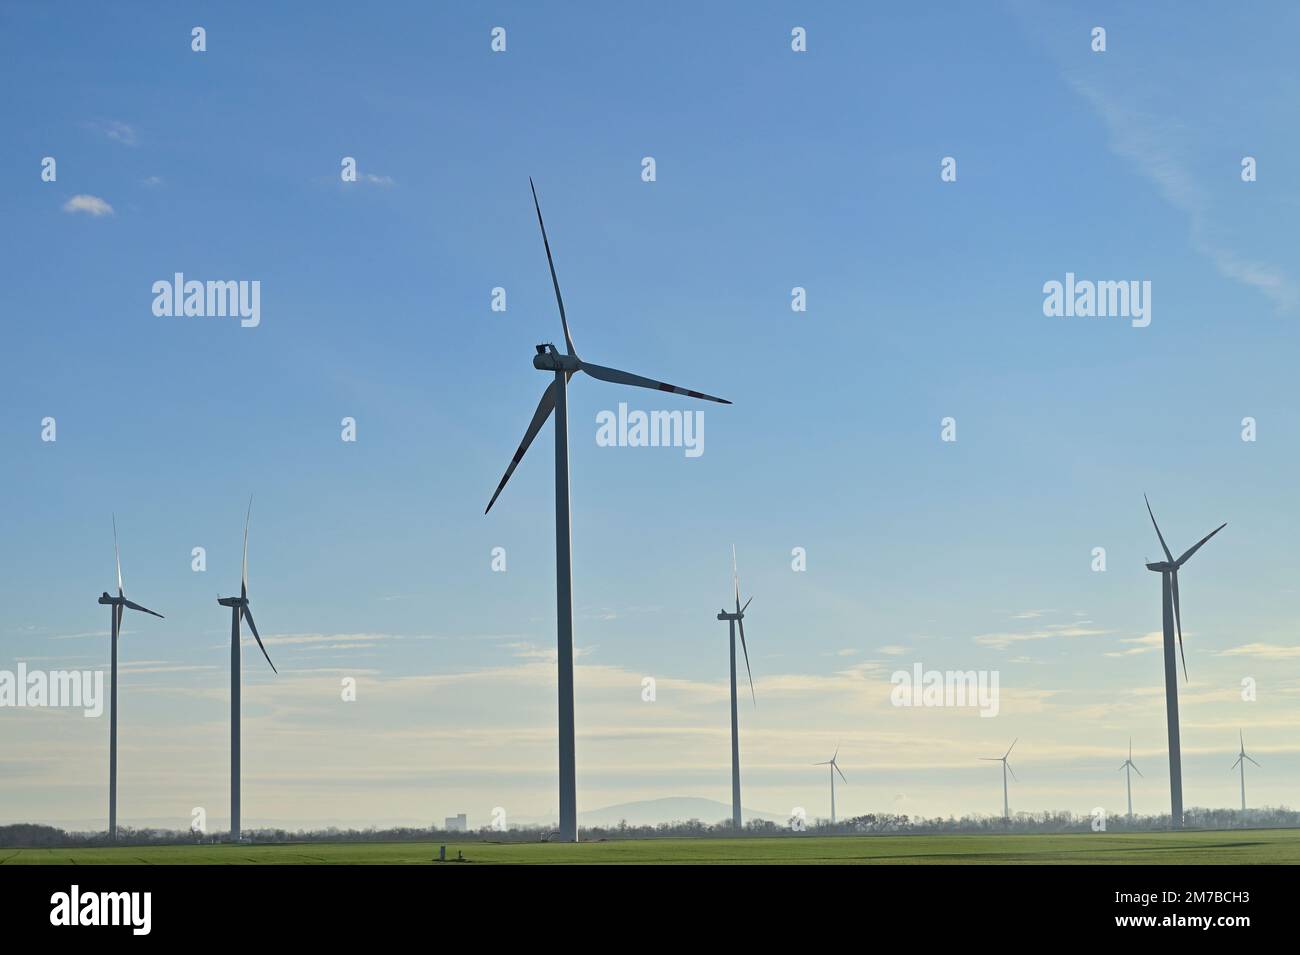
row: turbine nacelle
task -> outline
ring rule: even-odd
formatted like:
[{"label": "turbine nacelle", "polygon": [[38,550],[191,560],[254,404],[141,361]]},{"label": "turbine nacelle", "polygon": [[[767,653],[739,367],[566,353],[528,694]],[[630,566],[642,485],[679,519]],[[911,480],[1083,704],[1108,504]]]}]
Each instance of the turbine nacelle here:
[{"label": "turbine nacelle", "polygon": [[553,344],[536,345],[537,352],[533,358],[533,366],[539,370],[554,372],[559,371],[576,372],[581,370],[581,363],[575,355],[560,354]]},{"label": "turbine nacelle", "polygon": [[1144,564],[1148,570],[1159,572],[1177,571],[1177,565],[1166,562],[1153,562]]},{"label": "turbine nacelle", "polygon": [[225,597],[227,598],[218,597],[218,601],[219,605],[227,607],[233,607],[242,606],[247,607],[249,602],[246,597]]}]

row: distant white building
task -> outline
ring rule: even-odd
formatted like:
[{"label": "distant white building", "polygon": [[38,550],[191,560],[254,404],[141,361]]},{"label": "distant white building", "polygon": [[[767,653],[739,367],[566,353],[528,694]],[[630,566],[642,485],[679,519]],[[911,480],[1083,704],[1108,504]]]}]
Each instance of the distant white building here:
[{"label": "distant white building", "polygon": [[461,813],[455,816],[447,817],[445,819],[444,831],[455,832],[468,832],[467,814]]}]

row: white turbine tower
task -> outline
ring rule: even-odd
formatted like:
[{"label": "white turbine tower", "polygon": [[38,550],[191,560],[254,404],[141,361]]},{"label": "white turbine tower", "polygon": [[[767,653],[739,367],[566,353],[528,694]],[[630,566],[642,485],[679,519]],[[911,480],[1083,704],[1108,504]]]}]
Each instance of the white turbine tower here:
[{"label": "white turbine tower", "polygon": [[544,391],[524,436],[484,512],[489,512],[539,431],[554,411],[555,419],[555,486],[559,782],[559,837],[561,841],[577,842],[576,775],[573,662],[572,571],[568,452],[568,420],[567,385],[579,371],[603,381],[646,388],[726,404],[727,400],[579,359],[570,331],[535,188],[533,196],[563,329],[565,346],[563,354],[551,343],[535,345],[534,368],[554,375],[554,380]]},{"label": "white turbine tower", "polygon": [[1131,772],[1137,772],[1140,777],[1143,775],[1132,761],[1132,744],[1130,739],[1128,759],[1118,768],[1126,771],[1127,811],[1128,818],[1131,819],[1133,815],[1131,791]]},{"label": "white turbine tower", "polygon": [[730,644],[730,682],[732,777],[732,823],[735,830],[740,831],[743,825],[741,802],[739,758],[736,662],[735,647],[738,628],[748,676],[751,687],[751,696],[756,703],[743,626],[745,611],[752,600],[752,596],[741,607],[735,548],[733,544],[733,580],[735,611],[730,613],[724,609],[718,613],[717,620],[729,622]]},{"label": "white turbine tower", "polygon": [[1240,751],[1237,759],[1229,770],[1240,767],[1241,793],[1241,808],[1243,812],[1246,810],[1246,803],[1244,773],[1244,763],[1247,759],[1258,767],[1261,765],[1245,752],[1244,747],[1244,738],[1239,729],[1239,737]]},{"label": "white turbine tower", "polygon": [[1002,763],[1003,772],[1004,794],[1004,819],[1009,819],[1009,798],[1007,778],[1008,771],[1012,778],[1018,779],[1010,768],[1008,761],[1009,754],[1018,741],[1017,737],[1002,757],[980,757],[979,759],[986,761],[998,761]]},{"label": "white turbine tower", "polygon": [[830,821],[833,826],[836,821],[835,796],[835,776],[838,772],[841,778],[847,785],[847,780],[837,764],[838,748],[838,744],[831,760],[819,762],[812,765],[826,765],[829,767],[831,790],[831,808]]}]

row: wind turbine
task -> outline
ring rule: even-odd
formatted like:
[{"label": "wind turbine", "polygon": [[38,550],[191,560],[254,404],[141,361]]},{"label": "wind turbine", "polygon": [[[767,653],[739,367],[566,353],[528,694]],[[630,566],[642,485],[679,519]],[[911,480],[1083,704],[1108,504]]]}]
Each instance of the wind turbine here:
[{"label": "wind turbine", "polygon": [[734,614],[722,609],[716,619],[729,621],[730,641],[730,681],[732,772],[732,827],[738,831],[742,829],[739,758],[737,703],[736,658],[735,651],[737,628],[740,634],[741,644],[751,687],[751,695],[756,703],[743,628],[744,612],[752,600],[752,596],[741,607],[735,549],[733,544],[733,578],[735,605]]},{"label": "wind turbine", "polygon": [[1018,779],[1010,768],[1008,761],[1009,754],[1018,741],[1017,737],[1002,757],[982,757],[978,759],[986,761],[998,761],[1002,763],[1004,788],[1004,819],[1009,819],[1009,800],[1007,776],[1008,772],[1010,772],[1011,777]]},{"label": "wind turbine", "polygon": [[1121,770],[1127,770],[1126,775],[1126,785],[1128,810],[1127,815],[1131,819],[1133,815],[1131,792],[1131,773],[1135,771],[1140,777],[1143,775],[1132,761],[1132,745],[1130,736],[1129,754],[1127,760],[1118,768]]},{"label": "wind turbine", "polygon": [[114,598],[105,590],[98,599],[98,604],[110,606],[111,628],[110,754],[109,783],[109,816],[108,835],[110,839],[116,839],[117,714],[117,699],[118,641],[124,609],[127,608],[161,618],[164,616],[124,598],[123,584],[115,519],[112,515],[117,583],[117,594]]},{"label": "wind turbine", "polygon": [[231,840],[237,842],[241,839],[240,814],[240,657],[241,619],[246,619],[260,648],[274,672],[278,674],[261,640],[249,608],[248,589],[248,533],[252,499],[250,495],[245,527],[240,597],[218,597],[218,604],[232,609],[231,639]]},{"label": "wind turbine", "polygon": [[1164,665],[1167,711],[1171,797],[1171,819],[1173,828],[1181,829],[1183,825],[1183,810],[1180,743],[1174,639],[1176,627],[1179,654],[1182,659],[1185,681],[1187,677],[1182,643],[1178,580],[1178,571],[1200,547],[1226,526],[1226,522],[1207,535],[1175,561],[1156,522],[1148,500],[1144,497],[1148,511],[1167,560],[1163,562],[1146,563],[1147,570],[1162,573],[1162,598]]},{"label": "wind turbine", "polygon": [[562,355],[551,342],[535,346],[534,368],[554,374],[554,381],[545,389],[521,442],[485,510],[485,515],[491,508],[546,420],[555,412],[555,510],[556,532],[558,707],[559,739],[560,840],[577,842],[576,778],[574,728],[572,586],[570,501],[569,496],[567,384],[578,371],[601,380],[679,394],[725,404],[729,401],[579,359],[571,336],[537,196],[530,177],[530,183],[564,333],[565,350]]},{"label": "wind turbine", "polygon": [[847,780],[844,776],[837,763],[838,745],[831,760],[816,763],[812,765],[826,765],[830,767],[831,799],[831,813],[830,820],[832,825],[836,823],[835,806],[835,776],[838,772],[841,778],[847,785]]},{"label": "wind turbine", "polygon": [[1241,808],[1243,812],[1246,810],[1245,785],[1244,778],[1244,763],[1247,759],[1258,767],[1261,765],[1245,752],[1244,747],[1244,738],[1239,729],[1239,735],[1240,749],[1239,756],[1230,769],[1240,767],[1241,789]]}]

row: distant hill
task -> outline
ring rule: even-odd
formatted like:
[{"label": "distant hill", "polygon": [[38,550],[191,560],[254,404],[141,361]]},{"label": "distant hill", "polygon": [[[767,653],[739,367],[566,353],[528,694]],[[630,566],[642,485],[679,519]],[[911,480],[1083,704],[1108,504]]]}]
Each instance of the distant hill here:
[{"label": "distant hill", "polygon": [[[630,825],[644,826],[662,823],[681,822],[697,819],[710,824],[731,819],[731,804],[711,799],[679,796],[618,804],[578,813],[581,826],[615,826],[624,819]],[[785,825],[789,816],[757,811],[742,807],[743,821],[757,818]]]}]

